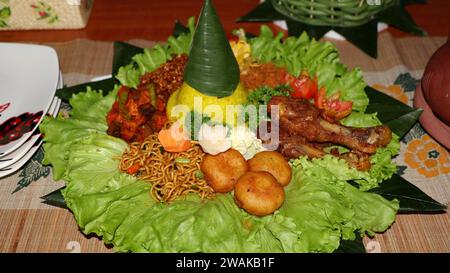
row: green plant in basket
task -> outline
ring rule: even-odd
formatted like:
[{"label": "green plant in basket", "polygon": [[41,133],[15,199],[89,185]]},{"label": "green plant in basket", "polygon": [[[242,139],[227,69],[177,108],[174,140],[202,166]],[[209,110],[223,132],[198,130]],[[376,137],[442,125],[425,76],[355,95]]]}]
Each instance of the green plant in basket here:
[{"label": "green plant in basket", "polygon": [[372,57],[377,57],[377,42],[378,22],[382,22],[406,32],[418,35],[425,35],[426,33],[416,25],[403,6],[408,4],[419,3],[425,3],[425,0],[266,0],[249,13],[238,19],[239,22],[266,22],[278,20],[282,20],[286,21],[289,35],[299,36],[304,30],[314,38],[319,39],[329,31],[333,30],[341,35]]},{"label": "green plant in basket", "polygon": [[9,0],[0,0],[0,28],[5,28],[9,26],[8,22],[10,18],[11,14],[11,9],[9,6]]},{"label": "green plant in basket", "polygon": [[390,7],[394,4],[394,0],[373,1],[359,0],[343,0],[339,1],[319,0],[270,0],[275,10],[292,19],[304,23],[312,25],[323,26],[352,27],[359,26],[369,22],[371,20],[380,12]]}]

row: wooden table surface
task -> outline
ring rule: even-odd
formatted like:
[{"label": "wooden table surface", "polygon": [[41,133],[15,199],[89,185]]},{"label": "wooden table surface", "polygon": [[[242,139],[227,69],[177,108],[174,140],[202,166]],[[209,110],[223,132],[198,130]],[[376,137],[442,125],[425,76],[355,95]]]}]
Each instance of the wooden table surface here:
[{"label": "wooden table surface", "polygon": [[[55,42],[68,41],[79,38],[95,40],[114,41],[112,40],[124,41],[134,39],[143,39],[157,41],[165,40],[171,33],[173,29],[173,22],[178,19],[184,22],[192,15],[198,15],[203,2],[202,0],[94,0],[94,6],[87,28],[79,30],[66,30],[0,31],[0,42],[19,42],[23,41],[46,42]],[[429,0],[427,4],[416,4],[408,6],[407,9],[418,24],[428,32],[430,36],[446,36],[450,34],[450,0]],[[214,3],[227,33],[230,34],[232,30],[241,27],[253,33],[259,33],[259,23],[235,23],[236,18],[244,15],[258,5],[259,0],[215,0]],[[389,31],[398,37],[409,35],[390,27]]]}]

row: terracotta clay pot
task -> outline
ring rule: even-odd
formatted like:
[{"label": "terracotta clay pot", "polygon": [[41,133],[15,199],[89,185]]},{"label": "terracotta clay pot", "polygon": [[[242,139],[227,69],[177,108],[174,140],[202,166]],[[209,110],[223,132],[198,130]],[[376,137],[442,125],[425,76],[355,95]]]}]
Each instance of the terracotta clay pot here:
[{"label": "terracotta clay pot", "polygon": [[433,54],[426,67],[421,83],[417,88],[414,100],[414,107],[425,109],[420,118],[420,122],[426,131],[448,149],[450,149],[450,36],[449,40]]},{"label": "terracotta clay pot", "polygon": [[450,40],[437,50],[433,55],[427,65],[422,80],[422,89],[426,100],[435,115],[450,127]]}]

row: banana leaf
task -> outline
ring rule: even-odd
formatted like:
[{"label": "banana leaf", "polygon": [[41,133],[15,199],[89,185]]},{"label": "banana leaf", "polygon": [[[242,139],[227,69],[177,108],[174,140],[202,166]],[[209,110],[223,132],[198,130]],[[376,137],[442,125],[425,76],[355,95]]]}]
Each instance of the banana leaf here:
[{"label": "banana leaf", "polygon": [[304,32],[306,32],[309,36],[314,38],[318,40],[324,36],[329,30],[329,27],[323,26],[319,26],[312,28],[309,25],[289,19],[286,22],[288,28],[288,32],[289,36],[294,36],[298,37],[299,36]]},{"label": "banana leaf", "polygon": [[399,200],[400,204],[399,213],[441,213],[446,211],[447,207],[427,195],[418,188],[400,176],[395,174],[389,179],[380,184],[380,187],[372,189],[369,192],[377,193],[378,194],[389,200],[395,199]]},{"label": "banana leaf", "polygon": [[69,87],[64,87],[60,89],[56,90],[56,96],[63,100],[64,101],[68,102],[74,93],[75,94],[76,94],[80,92],[85,92],[87,87],[90,87],[95,90],[102,90],[104,95],[108,94],[109,92],[113,90],[115,83],[115,79],[111,77],[106,79],[92,82],[89,82]]},{"label": "banana leaf", "polygon": [[182,23],[180,21],[176,20],[173,32],[172,34],[175,38],[184,33],[189,33],[189,28]]},{"label": "banana leaf", "polygon": [[352,240],[343,240],[341,239],[338,249],[335,250],[334,253],[366,253],[366,250],[363,241],[363,237],[358,233],[360,232],[355,232],[356,239]]},{"label": "banana leaf", "polygon": [[54,206],[67,209],[66,203],[62,194],[61,191],[64,187],[61,188],[56,190],[46,195],[41,197],[43,203]]},{"label": "banana leaf", "polygon": [[225,97],[230,95],[234,92],[240,81],[240,73],[238,64],[230,46],[229,42],[221,23],[210,0],[206,0],[203,7],[197,24],[184,74],[184,81],[192,87],[202,93],[206,95],[218,97]]},{"label": "banana leaf", "polygon": [[391,97],[368,86],[364,89],[369,98],[369,104],[366,110],[367,113],[377,113],[377,116],[383,124],[387,124],[394,133],[401,138],[413,127],[416,123],[420,116],[423,111],[422,109],[415,109]]},{"label": "banana leaf", "polygon": [[[427,33],[422,29],[416,25],[414,21],[410,15],[403,6],[399,5],[395,5],[390,8],[386,10],[379,16],[379,20],[387,24],[405,32],[420,36],[425,36]],[[411,2],[418,2],[420,1],[408,1]]]},{"label": "banana leaf", "polygon": [[288,20],[288,18],[282,14],[277,12],[274,8],[270,1],[265,1],[260,4],[254,9],[245,15],[241,17],[240,17],[235,21],[240,22],[268,22],[278,20]]},{"label": "banana leaf", "polygon": [[143,52],[143,48],[138,47],[127,43],[121,42],[115,42],[114,45],[113,65],[112,68],[112,75],[116,75],[118,72],[120,67],[127,65],[132,62],[132,57]]}]

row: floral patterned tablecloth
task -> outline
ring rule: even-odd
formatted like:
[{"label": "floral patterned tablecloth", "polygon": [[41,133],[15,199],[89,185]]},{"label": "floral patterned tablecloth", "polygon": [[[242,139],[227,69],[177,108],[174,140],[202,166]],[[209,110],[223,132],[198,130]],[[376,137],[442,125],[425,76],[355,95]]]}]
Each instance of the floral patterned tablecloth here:
[{"label": "floral patterned tablecloth", "polygon": [[[432,179],[442,176],[448,180],[448,176],[450,173],[450,159],[448,150],[432,138],[422,127],[418,122],[402,140],[401,153],[396,159],[398,166],[398,174],[404,176],[406,175],[411,177],[411,179]],[[386,86],[375,84],[372,87],[384,93],[389,95],[406,104],[412,105],[414,93],[416,89],[416,85],[421,81],[413,77],[408,73],[398,74],[398,76],[392,85]]]},{"label": "floral patterned tablecloth", "polygon": [[[84,236],[79,229],[71,213],[67,210],[42,204],[40,197],[62,186],[63,181],[53,182],[50,167],[42,165],[43,151],[41,147],[30,161],[19,171],[7,177],[0,179],[0,252],[112,252],[111,247],[104,245],[100,239],[94,236]],[[382,33],[379,38],[379,58],[374,60],[361,53],[348,42],[335,41],[341,53],[341,60],[351,67],[360,66],[364,72],[364,76],[368,84],[406,104],[412,105],[415,90],[428,60],[436,49],[445,42],[446,38],[442,37],[428,38],[406,38],[394,39],[389,33]],[[448,205],[450,201],[450,153],[424,131],[420,124],[416,124],[402,140],[400,154],[395,158],[399,174],[438,201]],[[388,231],[373,238],[365,238],[364,242],[368,252],[450,252],[450,213],[440,214],[422,214],[398,215],[396,222]],[[111,73],[113,43],[84,40],[76,40],[67,43],[49,44],[58,51],[65,84],[70,85],[85,82],[94,77]],[[142,46],[151,46],[152,42],[139,40],[130,42]]]}]

